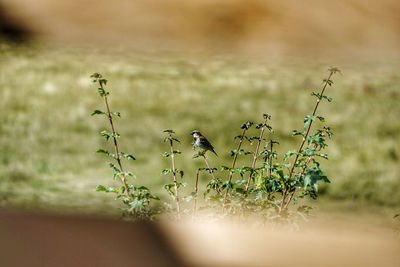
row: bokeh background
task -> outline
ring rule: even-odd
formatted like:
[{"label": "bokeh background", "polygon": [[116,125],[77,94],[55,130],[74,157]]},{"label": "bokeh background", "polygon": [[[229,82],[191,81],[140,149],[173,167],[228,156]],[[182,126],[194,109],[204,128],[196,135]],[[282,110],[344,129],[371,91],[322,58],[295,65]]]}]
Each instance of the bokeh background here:
[{"label": "bokeh background", "polygon": [[[343,74],[334,76],[334,85],[327,93],[334,99],[333,103],[323,103],[319,110],[335,133],[327,149],[330,159],[322,164],[332,183],[321,190],[321,202],[311,204],[325,211],[346,211],[382,215],[391,218],[400,205],[400,53],[400,2],[395,0],[282,1],[262,0],[233,1],[221,0],[164,1],[160,0],[119,1],[89,0],[52,1],[48,0],[0,0],[0,7],[0,206],[77,213],[118,214],[117,203],[110,195],[94,192],[97,184],[113,185],[112,172],[105,163],[109,160],[93,152],[106,144],[98,132],[109,127],[104,119],[90,116],[91,110],[103,108],[103,103],[96,93],[97,87],[90,84],[89,74],[100,71],[109,81],[112,109],[121,112],[122,118],[116,121],[122,150],[134,154],[138,161],[126,163],[137,177],[135,183],[148,185],[163,197],[159,204],[170,200],[162,191],[162,185],[170,182],[171,177],[160,176],[162,169],[169,166],[169,161],[160,155],[169,148],[163,142],[163,129],[174,129],[182,142],[178,147],[183,153],[177,160],[178,168],[185,170],[186,194],[192,191],[195,172],[203,163],[192,158],[190,130],[199,129],[213,143],[220,156],[212,159],[212,165],[227,165],[231,161],[230,152],[237,144],[232,138],[240,133],[239,125],[246,120],[261,121],[263,112],[271,114],[275,133],[267,135],[280,141],[279,152],[297,148],[300,139],[291,137],[291,130],[301,128],[304,115],[311,113],[314,100],[309,94],[320,86],[329,66],[339,66]],[[239,164],[249,164],[251,156],[241,158]]]}]

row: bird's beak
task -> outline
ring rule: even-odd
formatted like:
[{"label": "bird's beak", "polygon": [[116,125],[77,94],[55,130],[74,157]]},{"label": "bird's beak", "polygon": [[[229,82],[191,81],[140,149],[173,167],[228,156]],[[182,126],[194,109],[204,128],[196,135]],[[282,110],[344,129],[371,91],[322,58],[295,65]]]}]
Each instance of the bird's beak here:
[{"label": "bird's beak", "polygon": [[193,131],[189,134],[192,135],[194,134],[194,131]]}]

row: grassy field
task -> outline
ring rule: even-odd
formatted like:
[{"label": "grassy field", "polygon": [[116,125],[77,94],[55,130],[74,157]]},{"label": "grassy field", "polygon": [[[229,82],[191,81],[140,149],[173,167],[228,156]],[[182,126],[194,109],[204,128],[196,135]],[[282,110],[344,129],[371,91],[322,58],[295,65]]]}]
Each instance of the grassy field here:
[{"label": "grassy field", "polygon": [[[93,152],[106,144],[98,133],[109,126],[101,117],[90,117],[91,110],[104,108],[96,87],[90,84],[89,74],[100,72],[108,79],[111,92],[111,109],[121,112],[122,118],[115,122],[121,137],[120,143],[122,150],[133,154],[138,160],[127,164],[137,177],[135,183],[148,185],[156,192],[161,192],[163,184],[169,183],[172,177],[160,176],[161,169],[169,166],[169,160],[160,155],[169,148],[163,141],[163,129],[174,129],[182,142],[178,148],[184,153],[177,158],[177,167],[185,170],[186,191],[190,192],[194,182],[195,169],[204,165],[201,160],[192,158],[190,130],[199,129],[214,145],[219,157],[210,156],[213,166],[229,165],[231,151],[237,143],[232,138],[240,133],[239,125],[246,120],[261,121],[263,113],[271,113],[274,138],[280,141],[279,152],[297,148],[300,139],[291,137],[291,130],[301,128],[304,115],[311,113],[314,100],[309,94],[319,88],[329,65],[337,65],[344,73],[334,77],[334,87],[327,92],[335,100],[330,104],[324,103],[319,110],[335,133],[327,149],[330,160],[322,163],[332,183],[321,191],[325,202],[344,200],[361,206],[378,205],[397,209],[400,205],[400,86],[399,61],[306,60],[270,60],[266,58],[244,58],[233,55],[189,54],[137,52],[129,49],[72,47],[45,44],[13,45],[3,42],[0,46],[0,152],[0,206],[8,207],[42,208],[47,210],[75,212],[114,213],[116,204],[110,195],[94,192],[97,184],[112,184],[112,173],[103,157]],[[240,159],[239,165],[252,160],[248,156]],[[169,200],[163,192],[162,202]],[[202,183],[209,178],[203,176]]]}]

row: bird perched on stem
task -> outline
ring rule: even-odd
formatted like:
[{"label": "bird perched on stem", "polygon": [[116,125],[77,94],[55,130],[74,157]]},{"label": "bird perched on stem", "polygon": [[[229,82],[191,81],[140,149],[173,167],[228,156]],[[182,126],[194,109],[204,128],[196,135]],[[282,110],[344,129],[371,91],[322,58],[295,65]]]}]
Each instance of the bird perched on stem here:
[{"label": "bird perched on stem", "polygon": [[213,152],[216,156],[218,156],[210,142],[199,132],[199,131],[195,130],[190,133],[193,136],[195,145],[202,149],[206,151],[209,150]]}]

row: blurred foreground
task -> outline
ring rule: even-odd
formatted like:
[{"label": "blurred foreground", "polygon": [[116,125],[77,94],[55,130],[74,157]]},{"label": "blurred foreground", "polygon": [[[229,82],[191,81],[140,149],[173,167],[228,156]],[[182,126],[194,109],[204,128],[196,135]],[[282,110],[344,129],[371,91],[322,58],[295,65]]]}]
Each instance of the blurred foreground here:
[{"label": "blurred foreground", "polygon": [[0,0],[5,15],[17,26],[29,32],[33,38],[58,40],[64,43],[79,42],[90,42],[96,45],[105,44],[114,46],[125,45],[132,45],[139,49],[186,51],[200,50],[225,52],[230,51],[259,55],[271,55],[275,56],[290,55],[327,56],[332,55],[339,57],[377,58],[399,56],[398,50],[400,46],[400,3],[396,0],[338,0],[334,1],[324,0],[310,0],[304,1],[288,0],[284,1],[270,0],[165,0],[117,0],[112,2],[105,0],[77,0],[63,1],[41,0]]},{"label": "blurred foreground", "polygon": [[398,234],[394,234],[393,230],[364,223],[355,225],[346,220],[307,225],[299,231],[293,231],[274,225],[258,226],[250,224],[243,225],[226,222],[212,223],[208,221],[201,223],[162,221],[156,224],[148,223],[129,223],[118,221],[90,218],[57,217],[46,215],[23,213],[0,210],[0,266],[29,266],[33,267],[62,266],[208,266],[333,266],[381,266],[390,267],[400,266],[400,244]]}]

